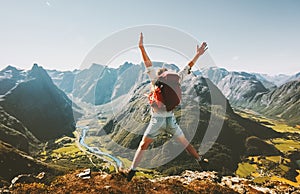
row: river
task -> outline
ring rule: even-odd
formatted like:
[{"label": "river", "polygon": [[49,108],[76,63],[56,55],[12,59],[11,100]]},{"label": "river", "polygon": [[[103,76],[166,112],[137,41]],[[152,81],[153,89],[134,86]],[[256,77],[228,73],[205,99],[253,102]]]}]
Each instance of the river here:
[{"label": "river", "polygon": [[103,152],[97,147],[91,147],[86,144],[85,145],[84,139],[85,141],[86,134],[89,129],[88,125],[83,127],[77,127],[83,130],[82,131],[79,138],[79,143],[83,146],[88,149],[88,151],[97,155],[102,156],[106,156],[112,159],[116,164],[118,168],[122,167],[123,166],[122,161],[115,157],[107,153]]}]

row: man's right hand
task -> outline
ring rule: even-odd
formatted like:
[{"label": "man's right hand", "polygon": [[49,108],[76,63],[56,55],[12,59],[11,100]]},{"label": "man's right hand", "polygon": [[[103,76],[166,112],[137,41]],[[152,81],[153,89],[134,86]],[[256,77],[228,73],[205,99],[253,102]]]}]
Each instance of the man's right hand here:
[{"label": "man's right hand", "polygon": [[140,49],[144,48],[143,43],[143,34],[141,31],[140,36],[139,43],[139,47]]},{"label": "man's right hand", "polygon": [[150,59],[147,54],[143,44],[143,34],[142,32],[140,33],[139,46],[143,59],[144,63],[147,68],[152,66],[152,63]]},{"label": "man's right hand", "polygon": [[196,53],[198,56],[203,55],[206,50],[208,49],[207,44],[206,42],[203,42],[200,48],[198,44],[197,46]]}]

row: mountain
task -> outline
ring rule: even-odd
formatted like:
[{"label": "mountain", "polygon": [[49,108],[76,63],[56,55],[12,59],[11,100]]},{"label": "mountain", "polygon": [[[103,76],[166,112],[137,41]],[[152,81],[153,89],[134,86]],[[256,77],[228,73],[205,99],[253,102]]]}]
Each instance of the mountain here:
[{"label": "mountain", "polygon": [[[257,73],[253,73],[263,84],[264,82],[265,81],[269,81],[267,82],[275,84],[278,87],[284,84],[292,81],[299,80],[300,78],[300,72],[299,72],[295,74],[290,76],[288,75],[283,74],[273,75],[263,74]],[[273,89],[275,89],[274,87]]]},{"label": "mountain", "polygon": [[197,74],[201,74],[201,76],[208,78],[216,85],[223,79],[228,75],[231,73],[224,68],[213,67],[209,67],[207,68],[203,68],[199,70],[201,71]]},{"label": "mountain", "polygon": [[[156,168],[165,175],[179,175],[163,177],[152,173],[139,172],[132,182],[127,182],[120,173],[93,172],[90,180],[81,180],[77,175],[78,171],[61,176],[54,181],[46,184],[35,181],[31,184],[20,184],[12,188],[11,192],[22,193],[64,192],[67,190],[71,192],[88,192],[92,193],[107,192],[181,192],[200,193],[209,192],[224,193],[269,191],[279,192],[277,184],[273,182],[263,183],[258,187],[256,182],[234,177],[225,177],[221,175],[234,173],[241,161],[248,160],[248,156],[282,156],[281,152],[265,140],[284,136],[255,122],[241,117],[234,113],[228,101],[219,88],[230,89],[231,100],[239,100],[232,95],[239,95],[246,105],[250,107],[265,103],[270,113],[276,111],[276,102],[285,103],[289,108],[281,109],[282,116],[295,114],[295,119],[299,118],[297,106],[292,105],[299,105],[299,84],[296,80],[270,91],[252,74],[241,72],[230,72],[222,69],[206,73],[211,75],[214,81],[198,76],[190,76],[182,83],[183,93],[183,102],[175,111],[176,117],[185,134],[197,150],[204,153],[210,161],[208,169],[219,172],[218,177],[212,172],[190,172],[185,170],[200,170],[192,157],[183,152],[172,158],[173,151],[182,151],[183,148],[168,135],[162,134],[153,144],[149,150],[161,150],[152,154],[146,155],[142,163],[146,167],[162,160],[169,162]],[[0,193],[3,184],[8,185],[10,180],[17,175],[25,173],[36,175],[42,171],[51,174],[60,173],[51,166],[36,160],[29,155],[30,151],[39,149],[35,145],[63,135],[72,135],[74,120],[71,102],[63,91],[79,99],[92,104],[100,104],[108,102],[112,99],[120,99],[124,102],[112,104],[112,106],[120,106],[121,111],[113,114],[108,120],[103,129],[96,132],[97,128],[93,128],[89,135],[96,134],[100,145],[116,156],[132,159],[139,142],[150,118],[148,101],[145,95],[149,93],[149,81],[142,64],[137,65],[126,63],[118,68],[111,68],[94,64],[87,70],[67,72],[48,71],[54,82],[44,69],[36,65],[28,72],[17,70],[10,67],[2,72],[1,79],[10,79],[15,76],[16,82],[5,89],[0,99]],[[290,162],[284,159],[285,163],[277,168],[290,168]],[[96,169],[95,157],[88,157],[83,162],[91,161]],[[288,193],[294,188],[278,183]],[[168,68],[178,71],[178,67],[172,64],[164,64]],[[215,133],[221,121],[222,126],[219,134]],[[161,67],[164,63],[154,63],[154,67]],[[232,84],[236,88],[230,88],[227,83]],[[61,141],[62,145],[70,141]],[[220,83],[218,87],[213,82]],[[251,91],[242,91],[248,88]],[[47,155],[52,153],[47,150]],[[144,177],[152,177],[151,180]]]},{"label": "mountain", "polygon": [[0,83],[1,87],[0,88],[0,95],[2,95],[4,94],[17,85],[17,83],[25,79],[25,73],[23,70],[19,70],[16,68],[11,66],[7,66],[7,67],[0,71]]},{"label": "mountain", "polygon": [[40,143],[32,134],[21,122],[4,111],[2,107],[0,107],[0,141],[2,141],[7,143],[11,145],[15,148],[25,152],[28,153],[39,143]]},{"label": "mountain", "polygon": [[217,84],[218,88],[221,88],[222,91],[227,98],[228,98],[232,105],[237,106],[239,106],[246,103],[250,100],[256,95],[260,93],[264,93],[268,91],[261,82],[256,79],[253,75],[243,72],[232,72],[224,78]]},{"label": "mountain", "polygon": [[[229,103],[219,89],[208,79],[189,76],[189,78],[182,83],[183,92],[183,101],[188,104],[182,104],[180,108],[174,112],[185,134],[197,150],[202,151],[207,146],[215,142],[205,155],[210,160],[209,169],[213,170],[226,174],[232,173],[236,170],[238,162],[247,152],[248,148],[245,143],[247,138],[251,136],[255,136],[261,139],[280,137],[280,133],[274,132],[271,128],[264,127],[255,122],[243,118],[234,113]],[[129,93],[131,97],[121,111],[113,116],[98,134],[100,137],[111,138],[112,141],[108,142],[106,148],[116,155],[127,158],[131,160],[146,128],[150,118],[148,101],[144,94],[149,92],[149,81],[145,81]],[[183,148],[175,142],[171,141],[166,144],[163,143],[171,137],[162,134],[153,144],[151,148],[152,150],[162,145],[161,151],[155,155],[147,154],[140,166],[149,166],[149,164],[155,164],[160,161],[167,161],[171,154]],[[177,174],[187,169],[197,169],[197,166],[193,158],[182,152],[173,160],[157,168],[162,172],[168,174]],[[218,127],[218,122],[225,121],[221,127],[219,135],[214,132]],[[267,154],[279,154],[278,150],[277,151]],[[213,131],[208,132],[204,140],[204,136],[209,129]],[[216,119],[210,124],[210,118]],[[225,111],[225,115],[220,114]],[[260,150],[263,152],[264,148]]]},{"label": "mountain", "polygon": [[300,121],[298,112],[300,107],[299,102],[299,88],[298,84],[300,77],[300,73],[290,76],[284,75],[282,74],[274,76],[270,76],[265,74],[238,72],[230,72],[223,68],[213,67],[212,67],[201,70],[201,75],[210,79],[222,92],[229,100],[231,105],[236,108],[247,108],[263,115],[277,119],[283,119],[292,125],[299,125]]},{"label": "mountain", "polygon": [[46,172],[47,176],[57,176],[57,174],[62,172],[58,167],[50,166],[33,158],[45,145],[44,142],[60,137],[64,135],[73,136],[72,132],[75,130],[75,123],[72,108],[72,103],[64,93],[55,86],[45,70],[41,67],[35,64],[30,71],[19,70],[13,67],[9,66],[0,71],[0,91],[2,92],[0,98],[0,188],[3,185],[8,185],[13,178],[21,174],[25,174],[26,179],[30,179],[34,181],[35,177],[27,177],[27,173],[36,175],[44,171]]},{"label": "mountain", "polygon": [[287,82],[289,78],[289,76],[284,74],[272,75],[256,73],[252,73],[260,80],[265,81],[265,80],[274,84],[278,87]]},{"label": "mountain", "polygon": [[279,119],[283,119],[291,125],[295,126],[300,124],[300,80],[295,80],[297,81],[292,81],[282,85],[276,89],[267,93],[258,95],[245,107],[252,109],[258,112],[263,114],[263,115]]},{"label": "mountain", "polygon": [[[147,79],[147,75],[143,73],[145,69],[143,64],[136,65],[131,63],[126,62],[117,68],[113,68],[97,64],[93,64],[87,69],[70,72],[62,72],[51,70],[53,71],[48,70],[49,74],[54,81],[54,82],[60,89],[76,98],[80,99],[81,101],[96,105],[99,105],[107,103],[114,99],[126,94],[131,90],[138,84],[146,80]],[[175,71],[180,70],[175,65],[171,64],[165,64],[161,62],[153,62],[153,65],[155,68],[163,66]]]},{"label": "mountain", "polygon": [[41,66],[40,68],[36,63],[27,74],[25,80],[19,83],[3,96],[0,104],[7,113],[17,119],[37,138],[42,141],[56,138],[65,135],[72,136],[72,133],[75,129],[75,123],[73,115],[71,100],[59,89],[55,86],[45,70]]},{"label": "mountain", "polygon": [[[278,77],[279,81],[278,80],[277,82],[275,78],[271,79],[271,76],[267,75],[267,74],[251,73],[252,75],[256,75],[255,76],[265,87],[266,88],[269,90],[277,89],[276,88],[281,85],[280,84],[279,82],[282,81],[282,83],[284,83],[282,79],[285,79],[283,78],[279,79]],[[279,74],[278,76],[280,76]],[[282,76],[284,76],[283,74]]]},{"label": "mountain", "polygon": [[213,67],[208,67],[210,68],[201,69],[201,75],[211,80],[222,92],[229,101],[232,106],[238,106],[246,104],[256,95],[260,93],[265,93],[269,91],[264,85],[264,84],[257,79],[255,75],[244,72],[230,72],[223,68]]},{"label": "mountain", "polygon": [[75,77],[79,71],[80,70],[68,71],[64,71],[50,70],[46,70],[48,74],[51,78],[55,85],[59,86],[57,87],[59,88],[66,93],[68,93],[72,92],[73,88],[73,85]]},{"label": "mountain", "polygon": [[296,74],[289,77],[286,81],[287,82],[298,80],[300,79],[300,72]]}]

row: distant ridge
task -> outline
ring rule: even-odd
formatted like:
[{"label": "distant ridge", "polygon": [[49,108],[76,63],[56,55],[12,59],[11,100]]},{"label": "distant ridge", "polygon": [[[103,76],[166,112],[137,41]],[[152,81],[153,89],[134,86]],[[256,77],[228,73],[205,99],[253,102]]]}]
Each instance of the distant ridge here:
[{"label": "distant ridge", "polygon": [[24,80],[18,84],[8,92],[4,96],[2,101],[0,101],[0,106],[2,106],[5,111],[19,120],[30,130],[35,137],[42,141],[55,138],[64,135],[72,136],[72,132],[75,128],[75,122],[73,117],[72,104],[71,100],[59,89],[55,86],[46,71],[41,67],[36,64],[34,64],[31,70],[27,74]]},{"label": "distant ridge", "polygon": [[262,115],[278,119],[284,119],[289,124],[294,126],[300,124],[300,115],[298,110],[300,109],[299,84],[300,73],[290,76],[280,74],[276,76],[270,76],[263,74],[240,72],[228,72],[225,68],[210,67],[212,68],[203,69],[200,73],[205,77],[207,77],[214,82],[223,93],[229,100],[231,105],[236,108],[247,108],[262,114]]}]

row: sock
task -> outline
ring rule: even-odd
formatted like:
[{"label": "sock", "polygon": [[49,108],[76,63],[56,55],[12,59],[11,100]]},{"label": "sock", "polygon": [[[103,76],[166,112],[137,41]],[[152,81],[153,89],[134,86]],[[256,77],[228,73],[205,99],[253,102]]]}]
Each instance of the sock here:
[{"label": "sock", "polygon": [[136,171],[136,168],[135,168],[131,166],[130,169],[131,170]]},{"label": "sock", "polygon": [[202,156],[199,156],[199,158],[195,160],[200,161],[202,160]]}]

